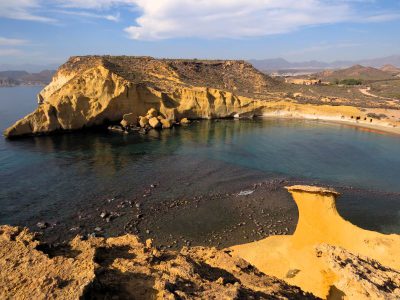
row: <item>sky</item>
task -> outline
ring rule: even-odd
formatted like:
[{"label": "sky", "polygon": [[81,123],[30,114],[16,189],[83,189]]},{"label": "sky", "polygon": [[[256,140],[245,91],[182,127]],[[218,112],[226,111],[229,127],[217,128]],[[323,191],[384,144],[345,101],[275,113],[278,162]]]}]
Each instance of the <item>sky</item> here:
[{"label": "sky", "polygon": [[20,65],[25,64],[50,65],[63,63],[69,56],[95,54],[130,55],[146,55],[156,57],[185,58],[258,59],[282,57],[291,61],[318,60],[324,61],[365,59],[400,54],[400,0],[210,0],[22,0],[0,0],[0,64]]}]

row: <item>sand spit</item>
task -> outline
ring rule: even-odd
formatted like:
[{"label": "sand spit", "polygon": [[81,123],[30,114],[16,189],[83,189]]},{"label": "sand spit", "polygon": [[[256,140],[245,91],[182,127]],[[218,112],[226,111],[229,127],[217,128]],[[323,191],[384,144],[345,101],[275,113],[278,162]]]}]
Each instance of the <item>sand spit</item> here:
[{"label": "sand spit", "polygon": [[[305,104],[297,105],[292,104],[283,110],[270,111],[263,114],[263,117],[268,118],[302,119],[323,121],[358,127],[377,133],[381,133],[400,134],[400,123],[395,119],[400,120],[400,110],[392,110],[375,108],[361,109],[355,107],[345,106],[334,106],[322,105],[318,106]],[[390,118],[379,119],[367,117],[372,114],[376,116],[383,115],[389,115],[392,117]]]},{"label": "sand spit", "polygon": [[292,195],[299,209],[299,220],[294,234],[290,236],[272,236],[257,242],[231,247],[233,253],[245,259],[264,273],[275,276],[291,284],[299,286],[306,291],[311,292],[318,297],[330,299],[400,299],[400,235],[386,235],[371,231],[361,229],[345,220],[337,213],[335,200],[339,193],[332,190],[306,186],[292,186],[287,188]]}]

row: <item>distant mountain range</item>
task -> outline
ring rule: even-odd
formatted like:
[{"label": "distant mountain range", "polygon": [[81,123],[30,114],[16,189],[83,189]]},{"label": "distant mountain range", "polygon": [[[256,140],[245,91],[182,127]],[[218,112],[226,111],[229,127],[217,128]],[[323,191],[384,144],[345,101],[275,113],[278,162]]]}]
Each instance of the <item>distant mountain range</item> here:
[{"label": "distant mountain range", "polygon": [[362,60],[354,61],[335,61],[330,63],[313,60],[312,61],[296,62],[290,62],[282,58],[267,59],[257,60],[253,59],[248,61],[253,64],[253,66],[262,71],[267,71],[290,70],[305,70],[309,69],[313,70],[332,69],[336,69],[349,67],[355,65],[360,65],[368,67],[380,68],[386,65],[391,65],[396,67],[400,67],[400,55],[393,55],[389,56],[380,58]]},{"label": "distant mountain range", "polygon": [[398,69],[391,65],[386,65],[380,69],[375,68],[371,67],[367,67],[360,65],[355,65],[349,68],[334,70],[326,70],[322,72],[314,74],[315,77],[324,81],[330,81],[350,79],[355,79],[364,81],[385,80],[396,78],[399,78],[395,76],[400,73],[400,69]]},{"label": "distant mountain range", "polygon": [[26,71],[0,71],[0,87],[5,87],[23,85],[43,85],[48,84],[51,80],[55,72],[54,70],[44,70],[37,73],[29,73]]},{"label": "distant mountain range", "polygon": [[60,64],[12,64],[2,63],[4,64],[0,64],[0,72],[2,71],[17,70],[23,70],[29,73],[37,73],[43,70],[57,70]]}]

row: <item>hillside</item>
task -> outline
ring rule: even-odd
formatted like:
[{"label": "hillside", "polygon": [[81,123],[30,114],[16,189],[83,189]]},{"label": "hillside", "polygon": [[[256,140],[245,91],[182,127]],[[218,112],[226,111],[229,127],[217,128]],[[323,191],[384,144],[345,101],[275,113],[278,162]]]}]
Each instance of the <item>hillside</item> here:
[{"label": "hillside", "polygon": [[25,71],[0,71],[0,87],[6,86],[29,85],[42,85],[47,84],[51,81],[53,74],[54,76],[55,71],[49,70],[44,70],[37,73],[29,73]]},{"label": "hillside", "polygon": [[385,72],[391,74],[397,75],[400,74],[400,68],[398,68],[392,65],[388,64],[386,65],[385,65],[381,68],[380,69],[380,70]]},{"label": "hillside", "polygon": [[355,65],[349,68],[337,70],[329,70],[316,74],[315,76],[320,79],[326,81],[332,81],[339,80],[339,81],[347,79],[356,79],[364,81],[368,81],[381,80],[391,79],[393,76],[381,70],[371,67],[365,67],[361,65]]},{"label": "hillside", "polygon": [[274,79],[258,71],[250,64],[244,61],[218,60],[191,60],[169,59],[157,59],[150,57],[120,56],[88,56],[84,57],[73,57],[60,67],[58,72],[82,70],[101,65],[112,72],[133,83],[138,84],[162,85],[167,90],[170,82],[184,86],[206,86],[244,94],[248,93],[252,94],[266,92],[268,87],[279,84]]},{"label": "hillside", "polygon": [[0,87],[11,87],[19,85],[19,82],[18,81],[8,77],[1,77],[0,75]]},{"label": "hillside", "polygon": [[347,61],[340,61],[326,62],[314,60],[309,61],[295,62],[291,62],[286,60],[282,58],[262,59],[253,59],[249,60],[256,68],[263,71],[268,72],[283,70],[305,70],[330,69],[347,68],[353,65],[360,65],[378,68],[388,64],[398,67],[400,67],[400,55],[394,55],[390,56],[370,59]]}]

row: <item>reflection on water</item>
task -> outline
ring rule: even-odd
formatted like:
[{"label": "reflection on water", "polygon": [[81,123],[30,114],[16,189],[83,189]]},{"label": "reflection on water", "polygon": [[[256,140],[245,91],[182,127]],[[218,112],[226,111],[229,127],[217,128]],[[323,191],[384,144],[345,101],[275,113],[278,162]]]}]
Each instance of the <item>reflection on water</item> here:
[{"label": "reflection on water", "polygon": [[[380,227],[394,232],[399,229],[398,213],[400,209],[400,186],[398,176],[400,169],[400,138],[393,136],[373,133],[346,126],[309,121],[264,119],[266,120],[229,120],[196,122],[189,126],[160,131],[152,131],[147,135],[123,135],[101,131],[29,138],[12,141],[1,140],[0,145],[0,222],[21,223],[38,215],[57,214],[62,215],[109,196],[118,195],[133,195],[152,182],[163,181],[167,187],[163,197],[171,198],[181,195],[205,194],[215,190],[231,189],[243,182],[252,182],[268,178],[282,177],[347,187],[343,200],[339,200],[338,205],[344,216],[366,225],[370,222],[381,222]],[[20,116],[21,107],[27,110],[29,105],[17,101],[12,105],[9,98],[3,98],[0,90],[1,114],[6,117],[0,123],[3,130],[12,120]],[[22,90],[30,95],[37,90]]]}]

